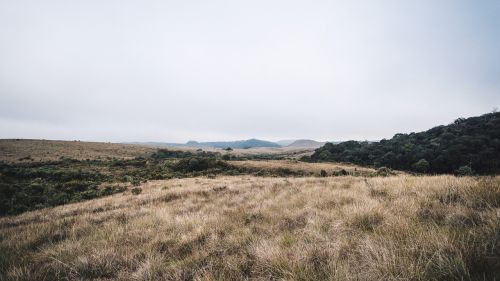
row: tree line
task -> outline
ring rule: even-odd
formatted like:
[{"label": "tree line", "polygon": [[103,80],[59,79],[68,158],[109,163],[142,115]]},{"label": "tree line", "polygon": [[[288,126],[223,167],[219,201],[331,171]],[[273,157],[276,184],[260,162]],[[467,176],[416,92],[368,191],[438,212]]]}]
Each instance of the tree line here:
[{"label": "tree line", "polygon": [[493,112],[476,117],[456,119],[452,124],[438,126],[424,132],[405,134],[400,133],[389,139],[383,139],[377,142],[348,141],[337,144],[328,143],[316,150],[311,157],[303,160],[316,161],[324,161],[347,162],[357,164],[411,171],[423,173],[490,174],[500,173],[500,112]]}]

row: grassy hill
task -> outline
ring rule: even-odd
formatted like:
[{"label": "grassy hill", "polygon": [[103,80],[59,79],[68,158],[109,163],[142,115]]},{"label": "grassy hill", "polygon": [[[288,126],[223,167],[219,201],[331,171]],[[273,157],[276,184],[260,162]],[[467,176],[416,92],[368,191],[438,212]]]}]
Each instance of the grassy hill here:
[{"label": "grassy hill", "polygon": [[318,148],[324,145],[326,143],[324,142],[320,142],[312,140],[302,139],[304,140],[297,140],[287,146],[287,147],[302,148]]},{"label": "grassy hill", "polygon": [[365,178],[361,177],[297,178],[239,176],[211,178],[193,178],[152,181],[141,185],[143,192],[136,196],[130,191],[98,199],[25,213],[18,216],[0,218],[0,280],[7,280],[492,280],[500,274],[499,232],[500,178],[482,178],[443,176],[401,176]]},{"label": "grassy hill", "polygon": [[451,124],[442,126],[438,126],[424,132],[405,134],[396,134],[393,138],[376,142],[366,142],[350,141],[337,144],[328,143],[316,150],[310,159],[314,161],[327,161],[346,162],[380,167],[384,166],[401,170],[432,173],[454,173],[465,174],[478,173],[483,174],[500,173],[500,112],[465,119],[461,117]]},{"label": "grassy hill", "polygon": [[58,160],[61,158],[68,158],[81,160],[92,159],[90,160],[112,158],[127,159],[147,155],[157,150],[154,148],[140,145],[94,142],[70,141],[46,140],[14,139],[0,139],[0,161],[22,161],[26,162],[33,161],[39,161]]},{"label": "grassy hill", "polygon": [[[500,275],[500,176],[413,176],[403,172],[330,162],[310,163],[290,159],[308,151],[281,148],[237,149],[230,151],[171,150],[137,146],[93,143],[8,140],[0,165],[0,280],[348,280],[493,280]],[[28,152],[34,159],[22,159]]]}]

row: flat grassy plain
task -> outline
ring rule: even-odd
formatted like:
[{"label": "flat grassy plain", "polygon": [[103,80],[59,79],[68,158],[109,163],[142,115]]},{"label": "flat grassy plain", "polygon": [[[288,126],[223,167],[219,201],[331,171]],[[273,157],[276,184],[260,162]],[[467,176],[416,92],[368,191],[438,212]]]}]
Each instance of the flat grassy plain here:
[{"label": "flat grassy plain", "polygon": [[[116,143],[93,142],[73,141],[43,140],[19,139],[0,139],[0,161],[13,162],[46,161],[53,161],[65,158],[80,160],[131,159],[138,157],[144,157],[155,152],[160,148],[179,151],[196,152],[197,148],[187,147],[172,147]],[[233,157],[253,159],[252,158],[274,159],[277,158],[298,159],[304,156],[310,156],[314,151],[314,149],[281,147],[283,148],[262,148],[234,149],[229,152],[223,149],[207,148],[203,148],[203,151],[212,152],[218,152],[223,155],[227,154]]]},{"label": "flat grassy plain", "polygon": [[66,141],[44,140],[16,139],[0,139],[0,161],[16,162],[19,161],[49,161],[58,160],[62,158],[68,158],[80,160],[92,159],[90,160],[111,158],[124,159],[131,159],[135,157],[143,156],[157,151],[152,147],[128,144],[107,143],[99,142]]},{"label": "flat grassy plain", "polygon": [[0,218],[0,280],[496,280],[500,274],[500,177],[413,176],[401,174],[387,177],[259,177],[242,175],[234,176],[201,177],[150,181],[141,185],[142,193],[135,195],[129,191],[92,200],[29,212],[14,216]]}]

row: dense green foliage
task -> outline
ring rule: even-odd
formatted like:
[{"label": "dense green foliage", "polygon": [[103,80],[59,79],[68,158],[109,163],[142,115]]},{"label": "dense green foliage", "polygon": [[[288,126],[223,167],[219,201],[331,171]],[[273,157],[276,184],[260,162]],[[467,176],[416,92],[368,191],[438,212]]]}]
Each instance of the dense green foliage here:
[{"label": "dense green foliage", "polygon": [[316,161],[327,161],[346,162],[364,165],[389,167],[395,169],[419,172],[468,174],[468,173],[491,174],[500,172],[500,113],[495,112],[477,117],[464,119],[460,118],[450,125],[444,126],[439,126],[423,132],[406,134],[396,134],[393,138],[388,140],[384,139],[379,142],[367,142],[349,141],[336,144],[328,143],[315,151],[309,160]]},{"label": "dense green foliage", "polygon": [[197,150],[196,152],[184,151],[174,150],[162,149],[158,149],[158,151],[154,153],[153,153],[151,157],[155,159],[169,159],[169,158],[173,159],[180,158],[199,157],[218,158],[221,156],[220,153],[214,152],[209,152],[201,150]]}]

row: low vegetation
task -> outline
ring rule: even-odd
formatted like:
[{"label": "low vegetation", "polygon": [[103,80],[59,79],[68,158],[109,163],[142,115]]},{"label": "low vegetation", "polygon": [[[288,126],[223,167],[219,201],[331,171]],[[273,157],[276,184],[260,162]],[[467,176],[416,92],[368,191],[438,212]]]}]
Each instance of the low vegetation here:
[{"label": "low vegetation", "polygon": [[385,177],[332,177],[276,178],[244,176],[202,177],[151,181],[140,185],[141,192],[126,192],[97,199],[0,218],[0,279],[5,280],[493,280],[500,275],[500,177],[413,176],[401,175]]},{"label": "low vegetation", "polygon": [[380,174],[375,169],[360,167],[361,166],[333,163],[310,163],[294,160],[274,160],[262,161],[248,160],[246,161],[229,161],[230,164],[237,167],[243,168],[247,171],[253,171],[255,175],[266,175],[271,176],[276,175],[285,176],[289,175],[312,176],[341,176],[345,175],[362,176],[376,176]]},{"label": "low vegetation", "polygon": [[172,152],[175,156],[187,158],[163,158],[157,154],[147,158],[140,157],[131,159],[97,160],[86,160],[64,159],[56,161],[51,161],[0,163],[0,215],[10,215],[41,208],[92,199],[103,196],[125,191],[130,186],[136,186],[149,180],[188,177],[211,174],[232,173],[237,174],[242,173],[238,169],[234,170],[224,162],[216,159],[213,155],[207,155],[203,153],[199,155],[187,154],[183,152]]},{"label": "low vegetation", "polygon": [[[0,280],[346,280],[438,280],[475,281],[496,280],[500,274],[500,176],[473,175],[499,173],[498,131],[500,116],[494,113],[474,118],[460,119],[448,126],[440,126],[423,133],[399,134],[392,139],[375,143],[351,142],[325,145],[309,157],[308,150],[248,150],[242,149],[210,150],[176,150],[96,143],[0,140]],[[425,173],[454,173],[454,175],[429,176]]]},{"label": "low vegetation", "polygon": [[[378,174],[375,170],[345,165],[306,163],[294,160],[284,161],[223,161],[224,157],[220,153],[200,151],[179,151],[160,149],[145,156],[128,159],[113,158],[109,160],[80,160],[64,158],[59,160],[49,161],[32,161],[0,162],[0,215],[13,215],[32,210],[87,200],[122,192],[147,181],[152,180],[204,176],[215,177],[219,175],[293,176],[339,176],[348,174],[358,176],[373,176]],[[324,174],[319,173],[321,169],[325,170]]]}]

